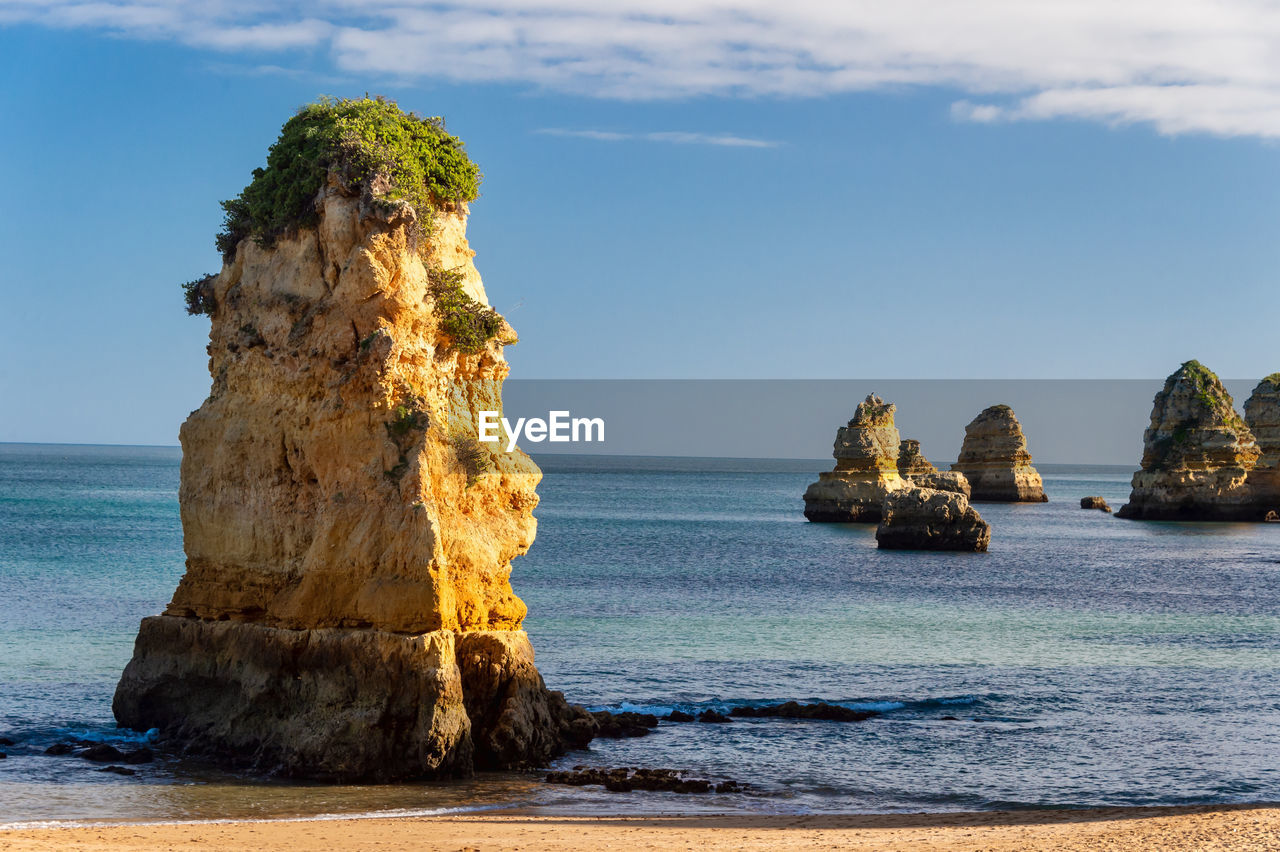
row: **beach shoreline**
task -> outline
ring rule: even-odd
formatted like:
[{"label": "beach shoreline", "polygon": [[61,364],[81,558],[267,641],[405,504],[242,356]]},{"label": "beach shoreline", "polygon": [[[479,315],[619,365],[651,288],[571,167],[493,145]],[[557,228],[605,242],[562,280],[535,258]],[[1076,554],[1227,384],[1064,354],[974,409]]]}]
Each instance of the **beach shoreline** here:
[{"label": "beach shoreline", "polygon": [[1280,804],[1255,804],[898,814],[798,815],[755,815],[559,816],[513,811],[422,817],[331,818],[308,820],[143,823],[0,830],[0,847],[17,852],[48,852],[71,849],[93,852],[131,852],[135,850],[279,850],[285,852],[336,850],[588,850],[605,849],[693,850],[834,848],[858,850],[1096,850],[1113,849],[1184,850],[1280,849]]}]

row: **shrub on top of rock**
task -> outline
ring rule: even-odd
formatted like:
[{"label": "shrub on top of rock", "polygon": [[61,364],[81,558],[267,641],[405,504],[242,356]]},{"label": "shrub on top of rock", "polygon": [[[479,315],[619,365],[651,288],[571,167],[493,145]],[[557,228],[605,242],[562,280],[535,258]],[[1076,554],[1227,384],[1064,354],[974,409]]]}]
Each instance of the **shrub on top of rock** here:
[{"label": "shrub on top of rock", "polygon": [[286,232],[318,223],[315,199],[332,171],[342,183],[386,202],[406,202],[415,209],[420,226],[428,228],[433,208],[450,207],[477,198],[482,174],[465,153],[463,143],[445,130],[443,119],[403,112],[395,102],[380,97],[351,99],[325,97],[300,109],[283,127],[279,139],[270,147],[265,168],[254,169],[252,182],[235,198],[222,202],[226,220],[216,242],[225,259],[232,259],[241,240],[250,236],[267,248]]}]

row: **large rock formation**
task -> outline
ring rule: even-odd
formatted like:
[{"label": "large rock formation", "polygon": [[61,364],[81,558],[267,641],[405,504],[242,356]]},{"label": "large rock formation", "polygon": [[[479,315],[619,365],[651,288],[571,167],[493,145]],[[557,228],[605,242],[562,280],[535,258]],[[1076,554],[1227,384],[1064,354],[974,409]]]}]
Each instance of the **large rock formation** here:
[{"label": "large rock formation", "polygon": [[1031,464],[1032,458],[1027,449],[1027,443],[1019,422],[1012,409],[1006,405],[995,405],[984,410],[968,425],[958,460],[951,468],[967,476],[973,501],[1008,502],[1047,502],[1041,477]]},{"label": "large rock formation", "polygon": [[968,498],[970,494],[970,486],[966,477],[958,471],[941,472],[922,455],[919,440],[905,439],[900,442],[897,466],[899,475],[917,487],[959,493]]},{"label": "large rock formation", "polygon": [[1253,470],[1248,474],[1248,484],[1252,493],[1251,499],[1259,508],[1265,519],[1266,511],[1280,511],[1280,373],[1275,373],[1263,379],[1254,389],[1244,407],[1246,423],[1255,439],[1260,455]]},{"label": "large rock formation", "polygon": [[893,493],[886,497],[883,509],[883,517],[876,531],[877,545],[883,549],[986,551],[990,540],[990,527],[970,505],[968,500],[963,494],[920,488],[914,488]]},{"label": "large rock formation", "polygon": [[1234,403],[1216,375],[1195,360],[1186,362],[1169,378],[1155,397],[1150,423],[1144,434],[1144,451],[1140,470],[1133,475],[1130,501],[1116,512],[1118,517],[1153,520],[1261,520],[1264,514],[1259,512],[1247,481],[1261,454],[1252,433],[1234,408]]},{"label": "large rock formation", "polygon": [[385,172],[358,181],[331,165],[306,223],[270,240],[245,236],[231,243],[221,274],[196,284],[192,309],[210,314],[211,395],[183,424],[180,502],[188,569],[163,615],[145,619],[113,703],[120,724],[137,729],[159,728],[168,741],[227,760],[290,773],[333,778],[385,780],[458,774],[481,768],[536,766],[592,736],[591,719],[542,684],[522,622],[527,610],[508,583],[512,563],[534,540],[539,470],[525,454],[476,441],[477,411],[501,409],[501,383],[509,371],[501,350],[515,335],[490,309],[465,236],[467,207],[461,200],[430,211],[387,199]]},{"label": "large rock formation", "polygon": [[837,432],[833,453],[837,463],[834,470],[820,474],[819,480],[809,486],[804,495],[806,519],[817,522],[854,522],[877,523],[881,517],[881,507],[887,495],[911,485],[898,474],[899,434],[894,424],[895,406],[872,394],[857,406],[854,417]]}]

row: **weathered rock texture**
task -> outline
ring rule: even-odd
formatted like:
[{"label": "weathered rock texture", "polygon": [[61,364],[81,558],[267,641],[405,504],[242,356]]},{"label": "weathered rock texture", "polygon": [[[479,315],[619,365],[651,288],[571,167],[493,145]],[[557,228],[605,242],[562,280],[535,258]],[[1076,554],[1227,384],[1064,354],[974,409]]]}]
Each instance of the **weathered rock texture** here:
[{"label": "weathered rock texture", "polygon": [[899,475],[917,487],[961,493],[968,497],[970,493],[970,486],[965,476],[957,471],[941,472],[922,455],[919,440],[904,439],[900,442],[897,466]]},{"label": "weathered rock texture", "polygon": [[898,473],[899,434],[894,424],[895,406],[870,394],[856,409],[854,417],[837,432],[833,453],[837,463],[834,470],[820,474],[819,480],[809,486],[804,495],[806,519],[817,522],[854,522],[877,523],[881,517],[881,507],[887,495],[910,486]]},{"label": "weathered rock texture", "polygon": [[1041,477],[1031,464],[1032,458],[1027,449],[1027,443],[1019,422],[1012,409],[1006,405],[995,405],[984,410],[968,425],[958,460],[951,468],[967,476],[973,501],[1008,502],[1047,502]]},{"label": "weathered rock texture", "polygon": [[963,494],[920,488],[913,488],[889,494],[884,503],[883,517],[876,531],[878,547],[886,549],[986,551],[990,541],[990,527],[970,505],[968,500]]},{"label": "weathered rock texture", "polygon": [[907,478],[937,473],[936,467],[923,456],[919,441],[912,439],[902,439],[899,444],[899,450],[897,462],[897,468],[900,476]]},{"label": "weathered rock texture", "polygon": [[455,774],[480,768],[533,766],[590,737],[591,721],[543,684],[521,623],[527,610],[509,585],[510,561],[533,543],[539,470],[526,455],[475,442],[478,410],[500,410],[509,327],[473,354],[457,351],[434,313],[428,267],[457,271],[470,298],[487,301],[465,237],[465,207],[437,212],[430,234],[418,237],[412,206],[370,202],[332,180],[319,199],[320,221],[265,249],[246,238],[211,284],[210,397],[183,425],[180,501],[188,569],[164,615],[145,619],[112,705],[120,724],[139,729],[158,727],[171,741],[221,757],[295,774],[382,780]]},{"label": "weathered rock texture", "polygon": [[1246,423],[1254,437],[1260,453],[1254,469],[1249,472],[1248,479],[1253,501],[1263,512],[1264,520],[1267,512],[1280,511],[1280,372],[1265,378],[1256,386],[1244,407]]},{"label": "weathered rock texture", "polygon": [[1099,510],[1110,514],[1113,510],[1105,499],[1099,496],[1089,496],[1081,498],[1080,505],[1082,509]]},{"label": "weathered rock texture", "polygon": [[1247,481],[1261,454],[1250,429],[1234,409],[1233,401],[1215,374],[1196,361],[1188,361],[1167,379],[1161,391],[1156,394],[1149,426],[1144,433],[1144,452],[1140,470],[1133,475],[1130,501],[1115,513],[1121,518],[1171,520],[1261,520],[1265,513],[1259,511]]}]

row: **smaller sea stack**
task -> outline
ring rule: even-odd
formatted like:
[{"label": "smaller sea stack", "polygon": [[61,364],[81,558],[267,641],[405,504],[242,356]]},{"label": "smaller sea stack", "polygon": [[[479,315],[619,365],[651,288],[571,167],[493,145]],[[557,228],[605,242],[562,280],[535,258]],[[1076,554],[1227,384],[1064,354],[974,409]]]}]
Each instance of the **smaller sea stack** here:
[{"label": "smaller sea stack", "polygon": [[899,434],[894,424],[895,406],[872,394],[857,406],[854,417],[838,430],[833,450],[836,466],[834,470],[820,474],[819,480],[809,486],[804,495],[806,519],[816,522],[851,522],[878,523],[881,518],[881,508],[886,495],[910,486],[898,473]]},{"label": "smaller sea stack", "polygon": [[1280,513],[1280,373],[1273,373],[1262,380],[1255,388],[1244,406],[1246,423],[1254,437],[1261,454],[1248,477],[1248,484],[1252,493],[1252,498],[1266,520],[1266,513]]},{"label": "smaller sea stack", "polygon": [[990,542],[990,528],[962,494],[921,488],[914,488],[890,494],[885,500],[882,519],[876,531],[877,545],[882,549],[943,550],[985,552]]},{"label": "smaller sea stack", "polygon": [[968,498],[970,494],[970,486],[966,477],[957,471],[941,472],[923,456],[919,440],[905,439],[900,442],[897,467],[900,476],[910,481],[915,487],[960,493]]},{"label": "smaller sea stack", "polygon": [[986,409],[967,425],[965,437],[959,457],[952,470],[965,474],[971,489],[971,499],[977,502],[1048,502],[1040,475],[1031,464],[1032,459],[1020,424],[1012,409],[1006,405],[995,405]]},{"label": "smaller sea stack", "polygon": [[[1255,504],[1248,480],[1261,454],[1251,430],[1235,410],[1232,398],[1214,373],[1193,359],[1171,374],[1155,397],[1150,423],[1144,434],[1144,451],[1140,470],[1133,475],[1130,501],[1119,509],[1116,516],[1134,519],[1220,521],[1261,520],[1264,515]],[[1255,409],[1261,416],[1261,403]]]}]

